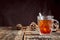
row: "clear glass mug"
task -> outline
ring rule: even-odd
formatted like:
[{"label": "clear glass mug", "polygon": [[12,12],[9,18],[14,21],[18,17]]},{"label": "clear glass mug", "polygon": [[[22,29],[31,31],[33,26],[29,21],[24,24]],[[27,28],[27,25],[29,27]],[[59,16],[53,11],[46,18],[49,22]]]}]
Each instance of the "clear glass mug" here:
[{"label": "clear glass mug", "polygon": [[[49,35],[53,32],[51,31],[55,31],[58,30],[59,26],[59,22],[55,19],[52,18],[55,16],[37,16],[37,18],[39,29],[40,35]],[[54,23],[55,22],[57,23]],[[57,28],[54,28],[55,27]]]}]

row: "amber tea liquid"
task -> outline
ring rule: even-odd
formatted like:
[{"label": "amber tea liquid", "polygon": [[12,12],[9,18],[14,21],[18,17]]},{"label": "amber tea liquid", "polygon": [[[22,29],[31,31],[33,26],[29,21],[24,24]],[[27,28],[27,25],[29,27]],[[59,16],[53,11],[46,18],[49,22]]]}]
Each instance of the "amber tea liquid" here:
[{"label": "amber tea liquid", "polygon": [[51,30],[52,21],[50,20],[39,20],[38,23],[40,30],[41,33],[44,34],[50,34]]}]

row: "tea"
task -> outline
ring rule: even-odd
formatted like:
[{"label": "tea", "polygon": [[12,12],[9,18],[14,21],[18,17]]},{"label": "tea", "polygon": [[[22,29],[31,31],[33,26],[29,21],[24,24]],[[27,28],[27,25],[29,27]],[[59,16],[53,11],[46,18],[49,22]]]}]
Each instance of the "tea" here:
[{"label": "tea", "polygon": [[38,23],[40,30],[41,33],[44,34],[50,34],[51,30],[52,21],[50,20],[39,20]]}]

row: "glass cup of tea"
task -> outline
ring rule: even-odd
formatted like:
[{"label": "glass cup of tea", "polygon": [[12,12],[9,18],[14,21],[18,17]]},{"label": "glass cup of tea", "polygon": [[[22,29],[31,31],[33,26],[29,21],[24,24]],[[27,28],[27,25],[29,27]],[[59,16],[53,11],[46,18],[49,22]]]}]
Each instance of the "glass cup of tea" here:
[{"label": "glass cup of tea", "polygon": [[[37,16],[38,25],[39,29],[40,35],[49,35],[53,32],[51,31],[55,31],[58,30],[59,26],[59,22],[55,19],[52,18],[55,16]],[[54,23],[55,22],[57,23]],[[55,27],[55,28],[54,29],[54,27]]]}]

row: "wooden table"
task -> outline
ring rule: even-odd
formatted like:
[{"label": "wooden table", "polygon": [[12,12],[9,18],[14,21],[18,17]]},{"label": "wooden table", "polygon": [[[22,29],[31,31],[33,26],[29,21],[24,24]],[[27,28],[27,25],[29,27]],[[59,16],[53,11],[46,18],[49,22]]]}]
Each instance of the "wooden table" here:
[{"label": "wooden table", "polygon": [[[55,33],[57,32],[54,33],[50,36],[43,36],[39,35],[37,31],[34,32],[33,30],[31,34],[31,32],[32,31],[28,31],[28,33],[25,32],[27,31],[18,30],[14,30],[4,27],[0,27],[0,40],[24,40],[22,39],[27,40],[46,40],[44,39],[49,40],[60,40],[60,33]],[[28,34],[29,32],[30,32],[30,34]],[[24,38],[23,39],[23,37],[24,37]]]}]

